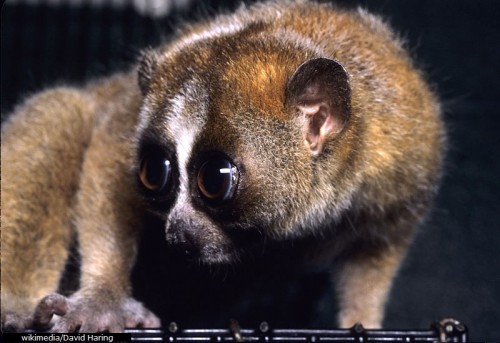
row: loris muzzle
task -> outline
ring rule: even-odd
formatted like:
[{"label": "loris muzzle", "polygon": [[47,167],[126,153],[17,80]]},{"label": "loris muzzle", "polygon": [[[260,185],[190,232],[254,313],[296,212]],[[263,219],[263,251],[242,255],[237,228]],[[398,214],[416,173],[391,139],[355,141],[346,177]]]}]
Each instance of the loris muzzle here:
[{"label": "loris muzzle", "polygon": [[[16,111],[2,131],[2,325],[18,331],[35,324],[57,331],[119,331],[128,326],[159,326],[159,319],[132,297],[129,276],[135,261],[138,235],[145,215],[153,214],[162,220],[168,245],[208,264],[236,264],[250,252],[263,251],[267,244],[307,243],[306,255],[330,268],[340,312],[335,323],[346,328],[360,321],[365,327],[380,328],[391,284],[417,226],[425,217],[440,178],[444,136],[439,103],[406,51],[404,45],[383,21],[363,10],[351,11],[312,2],[277,1],[257,4],[204,22],[187,26],[166,45],[145,51],[133,71],[91,83],[87,87],[55,89],[34,97]],[[82,261],[80,289],[68,298],[55,293],[68,251],[71,229],[77,233]],[[37,194],[36,201],[23,205],[27,198],[21,194]],[[71,137],[71,144],[61,143],[53,137]],[[56,323],[50,322],[54,313],[62,316]],[[38,157],[41,145],[45,155]]]}]

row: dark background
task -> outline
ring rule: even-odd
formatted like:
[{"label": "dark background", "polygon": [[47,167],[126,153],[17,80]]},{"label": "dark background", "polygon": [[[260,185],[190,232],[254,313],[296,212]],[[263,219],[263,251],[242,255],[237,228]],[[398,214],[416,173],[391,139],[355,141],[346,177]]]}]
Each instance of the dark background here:
[{"label": "dark background", "polygon": [[[422,227],[395,283],[386,314],[385,327],[393,329],[427,329],[431,322],[447,317],[453,317],[468,325],[471,341],[500,341],[500,117],[500,1],[472,0],[435,1],[427,0],[385,0],[381,1],[336,1],[343,6],[354,7],[360,4],[382,15],[406,38],[414,56],[442,98],[449,135],[449,149],[444,180],[435,208],[428,222]],[[8,1],[1,9],[1,102],[2,120],[25,97],[48,86],[67,84],[82,84],[86,80],[125,69],[132,64],[141,48],[156,45],[165,40],[180,21],[208,15],[236,7],[232,1],[197,1],[183,10],[176,10],[166,17],[156,19],[139,15],[131,6],[118,7],[81,5],[75,6],[26,5],[29,1]],[[154,311],[164,314],[165,321],[174,320],[185,326],[225,326],[230,318],[237,318],[243,326],[254,326],[264,319],[279,327],[331,327],[335,309],[333,296],[329,293],[328,276],[323,273],[293,274],[293,264],[281,262],[275,270],[266,263],[242,264],[239,268],[207,271],[196,265],[185,265],[172,256],[157,256],[152,253],[159,250],[165,255],[162,232],[152,227],[141,254],[142,258],[156,261],[136,271],[135,278],[139,280],[136,291]]]}]

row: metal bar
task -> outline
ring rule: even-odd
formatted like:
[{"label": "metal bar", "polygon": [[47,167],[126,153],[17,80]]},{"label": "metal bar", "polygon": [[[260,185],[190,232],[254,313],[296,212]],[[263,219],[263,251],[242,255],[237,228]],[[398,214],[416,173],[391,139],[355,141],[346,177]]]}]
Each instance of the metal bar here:
[{"label": "metal bar", "polygon": [[126,330],[126,333],[131,333],[133,342],[138,342],[149,340],[168,342],[198,342],[202,341],[211,342],[283,342],[287,341],[304,342],[367,342],[375,343],[394,342],[467,342],[467,328],[458,321],[451,319],[446,319],[432,325],[430,330],[376,330],[364,329],[359,323],[349,329],[322,330],[318,329],[274,329],[265,322],[261,323],[257,329],[240,328],[238,323],[232,319],[228,328],[206,329],[182,329],[175,323],[171,323],[166,330]]}]

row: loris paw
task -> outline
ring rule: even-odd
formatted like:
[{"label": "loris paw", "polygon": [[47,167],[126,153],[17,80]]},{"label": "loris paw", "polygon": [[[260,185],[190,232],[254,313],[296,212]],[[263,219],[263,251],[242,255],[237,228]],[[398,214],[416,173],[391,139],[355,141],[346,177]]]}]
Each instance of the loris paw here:
[{"label": "loris paw", "polygon": [[[44,328],[51,327],[50,332],[122,332],[126,328],[136,327],[149,328],[160,327],[160,321],[152,312],[147,309],[139,302],[132,298],[121,299],[118,301],[113,301],[111,296],[107,296],[104,294],[86,294],[78,292],[68,298],[58,294],[51,294],[42,299],[35,310],[34,319],[34,323],[37,327]],[[54,314],[60,316],[51,326],[51,321]]]},{"label": "loris paw", "polygon": [[341,313],[339,322],[341,328],[350,328],[357,324],[361,324],[364,328],[371,329],[381,329],[381,320],[378,316],[374,315],[370,316],[369,314],[371,314],[369,310],[366,310],[363,314],[355,313],[350,315],[345,313]]}]

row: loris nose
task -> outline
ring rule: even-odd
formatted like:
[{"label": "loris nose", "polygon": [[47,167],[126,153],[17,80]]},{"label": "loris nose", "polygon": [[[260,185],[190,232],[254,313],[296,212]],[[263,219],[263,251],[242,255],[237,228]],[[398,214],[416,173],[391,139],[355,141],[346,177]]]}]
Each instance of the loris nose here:
[{"label": "loris nose", "polygon": [[196,257],[199,253],[201,247],[199,239],[196,234],[197,227],[194,223],[183,221],[185,220],[172,220],[167,230],[167,241],[172,244],[175,249],[184,254],[190,257]]}]

